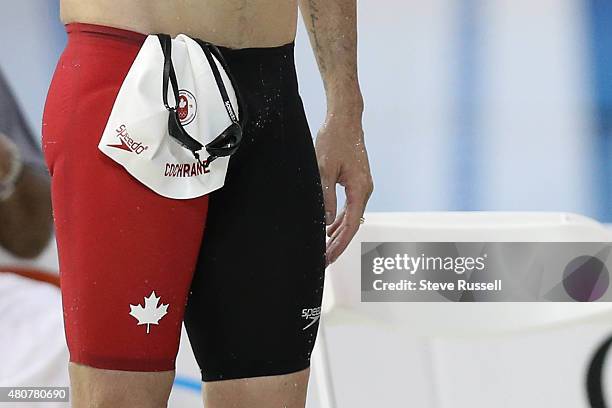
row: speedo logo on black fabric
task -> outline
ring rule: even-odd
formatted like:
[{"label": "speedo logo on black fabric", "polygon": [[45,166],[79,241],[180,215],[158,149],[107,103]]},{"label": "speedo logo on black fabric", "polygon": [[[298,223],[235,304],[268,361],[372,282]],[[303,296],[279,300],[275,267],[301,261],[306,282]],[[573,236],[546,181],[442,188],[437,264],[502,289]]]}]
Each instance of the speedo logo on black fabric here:
[{"label": "speedo logo on black fabric", "polygon": [[321,311],[321,307],[318,307],[314,308],[308,308],[302,309],[302,318],[309,320],[309,323],[301,330],[306,330],[314,324],[319,320]]},{"label": "speedo logo on black fabric", "polygon": [[123,124],[117,129],[115,129],[116,135],[119,138],[120,144],[110,144],[106,146],[112,147],[131,152],[138,154],[142,153],[149,148],[145,145],[140,142],[138,142],[132,139],[127,131],[127,127]]}]

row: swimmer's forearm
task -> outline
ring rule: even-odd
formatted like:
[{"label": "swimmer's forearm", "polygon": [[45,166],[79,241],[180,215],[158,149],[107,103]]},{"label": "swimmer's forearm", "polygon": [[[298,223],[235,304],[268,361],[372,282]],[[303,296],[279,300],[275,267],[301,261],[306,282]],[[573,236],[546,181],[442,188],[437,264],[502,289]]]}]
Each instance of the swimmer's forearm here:
[{"label": "swimmer's forearm", "polygon": [[323,79],[327,100],[327,113],[356,115],[361,116],[363,109],[363,101],[358,81],[357,66],[357,9],[356,0],[299,0],[300,7],[303,18],[309,33],[310,41]]}]

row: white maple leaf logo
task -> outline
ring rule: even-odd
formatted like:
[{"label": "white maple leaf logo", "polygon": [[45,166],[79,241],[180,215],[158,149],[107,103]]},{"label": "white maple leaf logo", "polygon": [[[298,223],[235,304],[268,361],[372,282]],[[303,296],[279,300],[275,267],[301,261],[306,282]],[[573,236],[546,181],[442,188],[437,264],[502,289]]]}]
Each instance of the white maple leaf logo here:
[{"label": "white maple leaf logo", "polygon": [[129,314],[136,318],[138,321],[137,325],[147,324],[147,329],[146,333],[148,334],[150,330],[150,324],[154,324],[157,325],[159,320],[167,313],[168,304],[161,304],[158,308],[159,296],[158,298],[153,290],[150,296],[143,299],[145,304],[144,309],[140,304],[136,305],[129,304],[131,310]]}]

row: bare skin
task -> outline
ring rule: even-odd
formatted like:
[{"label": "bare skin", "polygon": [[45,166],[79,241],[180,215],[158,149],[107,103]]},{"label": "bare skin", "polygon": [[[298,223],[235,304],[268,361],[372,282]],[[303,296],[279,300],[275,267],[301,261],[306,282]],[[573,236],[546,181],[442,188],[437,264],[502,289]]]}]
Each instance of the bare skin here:
[{"label": "bare skin", "polygon": [[[34,258],[43,250],[50,238],[52,230],[52,217],[50,195],[50,182],[48,177],[39,170],[25,164],[21,173],[17,180],[13,194],[4,201],[0,201],[0,245],[16,256],[22,258]],[[11,151],[8,147],[9,139],[0,133],[0,180],[4,179],[8,173],[11,159]]]},{"label": "bare skin", "polygon": [[[327,113],[325,122],[318,133],[315,146],[324,192],[328,240],[326,257],[328,264],[334,262],[344,251],[359,229],[360,221],[373,190],[373,181],[371,176],[368,157],[364,142],[364,134],[362,126],[363,101],[358,80],[357,67],[357,5],[355,0],[300,0],[299,4],[304,20],[309,32],[310,40],[323,79],[327,101]],[[337,214],[336,183],[344,187],[346,198],[345,206],[341,212]]]},{"label": "bare skin", "polygon": [[[326,254],[328,263],[335,261],[345,249],[359,228],[359,222],[373,188],[363,136],[362,123],[363,102],[357,76],[356,0],[299,0],[299,7],[306,23],[325,87],[327,103],[327,119],[317,136],[316,149],[324,192],[329,240]],[[297,26],[298,0],[127,0],[120,2],[113,0],[61,0],[61,16],[64,23],[77,22],[105,25],[148,34],[161,32],[173,35],[182,33],[231,48],[272,47],[286,44],[294,40]],[[154,373],[120,372],[70,364],[73,407],[165,407],[174,376],[174,371]],[[305,404],[309,370],[285,375],[209,382],[202,387],[206,408],[303,408]],[[343,185],[348,199],[344,209],[337,215],[335,189],[337,183]],[[129,390],[139,389],[136,396],[125,395]]]},{"label": "bare skin", "polygon": [[304,407],[305,403],[309,372],[309,368],[299,372],[286,375],[249,378],[234,380],[220,381],[213,383],[204,383],[203,392],[204,406],[216,408],[278,407],[282,408],[286,407],[291,408]]},{"label": "bare skin", "polygon": [[297,20],[297,0],[178,0],[174,1],[162,0],[129,0],[118,2],[114,0],[62,0],[60,4],[62,22],[79,22],[96,24],[122,28],[147,34],[154,33],[166,33],[173,36],[182,33],[220,45],[235,48],[260,47],[269,47],[281,45],[291,42],[295,36]]},{"label": "bare skin", "polygon": [[166,407],[174,378],[174,371],[169,371],[153,373],[95,369],[84,365],[69,363],[70,386],[70,399],[72,408],[91,407],[99,408],[124,407],[143,408]]}]

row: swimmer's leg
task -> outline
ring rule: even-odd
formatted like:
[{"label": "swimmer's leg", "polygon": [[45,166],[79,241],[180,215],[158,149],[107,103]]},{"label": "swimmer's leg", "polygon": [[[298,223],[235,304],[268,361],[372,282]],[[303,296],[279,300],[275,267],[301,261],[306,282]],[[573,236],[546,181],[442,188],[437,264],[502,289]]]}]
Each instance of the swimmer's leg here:
[{"label": "swimmer's leg", "polygon": [[297,87],[292,44],[267,49],[224,50],[230,67],[247,100],[249,116],[241,146],[231,159],[224,187],[211,193],[205,232],[185,314],[185,325],[204,384],[204,398],[207,408],[277,407],[304,408],[311,355],[317,337],[324,283],[325,261],[325,228],[323,195],[313,142]]},{"label": "swimmer's leg", "polygon": [[211,408],[247,407],[256,408],[281,407],[292,408],[301,408],[305,407],[310,368],[307,368],[297,372],[283,375],[217,381],[204,383],[203,390],[204,407]]},{"label": "swimmer's leg", "polygon": [[110,407],[115,408],[119,407],[142,408],[158,408],[166,407],[176,371],[148,372],[140,372],[100,369],[70,362],[69,369],[71,387],[70,396],[72,408],[91,407],[105,408]]},{"label": "swimmer's leg", "polygon": [[51,175],[51,189],[59,263],[65,334],[70,357],[70,371],[73,407],[110,407],[114,408],[165,407],[172,385],[185,305],[201,243],[208,203],[206,196],[188,200],[173,200],[158,195],[131,176],[119,165],[99,151],[97,147],[119,89],[146,37],[141,34],[109,27],[78,24],[67,24],[68,43],[57,66],[45,106],[42,142],[45,156]]}]

